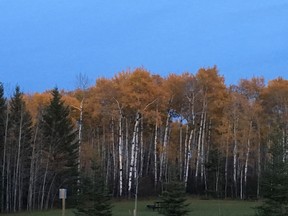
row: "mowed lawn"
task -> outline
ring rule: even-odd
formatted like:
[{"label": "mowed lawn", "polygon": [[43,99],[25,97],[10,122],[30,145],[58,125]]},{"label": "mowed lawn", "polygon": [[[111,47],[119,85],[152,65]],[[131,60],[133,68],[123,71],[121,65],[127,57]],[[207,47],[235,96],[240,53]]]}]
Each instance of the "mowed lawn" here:
[{"label": "mowed lawn", "polygon": [[[191,209],[189,216],[252,216],[255,214],[255,210],[252,208],[260,204],[257,202],[237,201],[227,200],[205,200],[189,199],[188,201],[190,204],[189,208]],[[113,215],[118,216],[133,216],[134,201],[118,201],[113,203]],[[138,207],[137,216],[151,216],[160,215],[156,210],[154,213],[152,209],[147,209],[146,204],[153,204],[153,200],[139,200],[138,203]],[[61,216],[62,214],[61,210],[53,210],[45,212],[22,213],[10,214],[1,214],[1,216]],[[73,210],[69,209],[65,211],[65,216],[74,216]]]}]

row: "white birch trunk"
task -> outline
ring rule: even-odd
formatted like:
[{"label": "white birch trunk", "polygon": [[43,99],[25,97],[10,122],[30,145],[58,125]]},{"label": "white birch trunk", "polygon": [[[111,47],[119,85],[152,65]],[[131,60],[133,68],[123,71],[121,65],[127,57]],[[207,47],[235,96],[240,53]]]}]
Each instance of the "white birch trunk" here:
[{"label": "white birch trunk", "polygon": [[133,175],[134,179],[137,179],[138,177],[139,169],[138,171],[139,167],[140,169],[138,161],[139,147],[139,129],[141,122],[141,117],[139,120],[138,128],[137,126],[136,132],[135,143],[134,160],[133,171]]},{"label": "white birch trunk", "polygon": [[247,182],[247,177],[248,169],[248,165],[250,150],[250,139],[252,138],[250,138],[252,127],[252,122],[251,120],[249,127],[248,137],[247,144],[247,148],[245,161],[244,172],[244,186],[245,192],[246,194]]},{"label": "white birch trunk", "polygon": [[126,133],[125,138],[125,146],[126,146],[125,150],[125,154],[126,170],[126,174],[125,179],[126,177],[126,182],[125,186],[127,183],[127,181],[129,177],[129,127],[127,118],[125,118],[125,122],[126,128],[125,126],[126,130],[125,128]]},{"label": "white birch trunk", "polygon": [[182,172],[183,168],[183,161],[182,157],[183,153],[183,145],[182,147],[183,143],[182,141],[183,139],[183,133],[182,116],[181,118],[180,123],[180,127],[179,134],[180,132],[179,139],[179,167],[178,165],[179,169],[179,180],[182,181],[183,171]]},{"label": "white birch trunk", "polygon": [[187,165],[190,166],[187,164],[188,162],[187,158],[188,159],[187,155],[188,157],[188,149],[189,133],[189,126],[187,123],[185,133],[184,149],[184,177],[183,175],[184,183],[186,178],[188,179],[189,178],[185,176],[188,175],[187,170]]},{"label": "white birch trunk", "polygon": [[195,176],[195,180],[197,183],[199,168],[200,161],[201,151],[201,143],[202,139],[203,127],[204,115],[204,111],[203,113],[202,111],[201,116],[199,131],[198,140],[197,147],[197,151],[196,166]]},{"label": "white birch trunk", "polygon": [[204,171],[205,166],[204,168],[205,162],[205,135],[206,123],[206,119],[207,115],[205,111],[203,123],[202,137],[201,140],[201,157],[200,155],[201,162],[200,160],[201,164],[201,183],[203,183],[204,174],[205,170]]},{"label": "white birch trunk", "polygon": [[123,190],[123,139],[122,122],[123,117],[122,108],[120,107],[120,103],[114,98],[118,106],[119,112],[118,129],[118,156],[119,162],[118,160],[119,166],[119,196],[122,196]]},{"label": "white birch trunk", "polygon": [[140,119],[140,114],[141,113],[137,112],[135,122],[133,134],[131,146],[131,156],[130,165],[128,181],[128,190],[129,196],[131,196],[131,192],[132,186],[133,175],[135,163],[135,152],[137,141],[137,136],[138,130]]},{"label": "white birch trunk", "polygon": [[[118,163],[117,159],[118,159],[116,151],[117,148],[115,148],[115,130],[114,119],[112,116],[111,135],[111,139],[112,153],[112,157],[113,165],[112,163],[113,173],[113,182],[116,182],[117,166],[117,161]],[[115,189],[114,187],[113,189]]]},{"label": "white birch trunk", "polygon": [[157,175],[158,170],[157,165],[157,145],[158,129],[158,120],[156,119],[155,129],[154,142],[154,187],[156,188],[158,180]]},{"label": "white birch trunk", "polygon": [[163,144],[163,148],[161,154],[160,162],[159,179],[161,182],[163,175],[163,171],[165,168],[165,163],[167,155],[168,135],[169,137],[169,126],[171,118],[171,110],[169,110],[167,116],[165,128]]},{"label": "white birch trunk", "polygon": [[[192,140],[194,133],[194,129],[192,129],[190,133],[189,140],[187,146],[187,153],[186,158],[187,156],[186,161],[187,161],[185,175],[185,187],[187,187],[188,180],[189,174],[190,159],[192,158],[192,154],[191,150]],[[187,127],[188,129],[188,126]]]},{"label": "white birch trunk", "polygon": [[144,131],[143,124],[143,115],[141,119],[140,136],[140,164],[139,177],[142,177],[143,173],[144,157],[144,146],[143,131]]},{"label": "white birch trunk", "polygon": [[119,150],[118,150],[119,152],[119,195],[122,196],[123,190],[123,160],[122,162],[123,154],[123,144],[122,127],[122,113],[120,113],[119,120],[119,130],[118,135],[119,133],[118,137],[119,135],[118,139],[119,145],[118,144]]},{"label": "white birch trunk", "polygon": [[81,153],[82,137],[82,133],[83,117],[83,105],[84,99],[82,99],[80,105],[80,114],[79,123],[78,140],[78,161],[77,168],[78,174],[77,185],[78,187],[77,191],[77,195],[79,195],[80,191],[80,180],[81,164]]}]

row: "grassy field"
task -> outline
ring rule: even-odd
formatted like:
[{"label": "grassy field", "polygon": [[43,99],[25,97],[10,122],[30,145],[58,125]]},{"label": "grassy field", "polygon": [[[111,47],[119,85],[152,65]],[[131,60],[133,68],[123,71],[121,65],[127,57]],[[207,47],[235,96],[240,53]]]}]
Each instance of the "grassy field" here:
[{"label": "grassy field", "polygon": [[[188,216],[253,216],[255,212],[252,207],[258,206],[258,202],[235,201],[225,200],[203,200],[189,199],[190,206],[191,212]],[[113,215],[118,216],[133,216],[134,202],[132,201],[118,201],[113,203]],[[153,216],[160,215],[156,211],[154,212],[146,207],[147,204],[153,204],[153,200],[149,201],[145,200],[146,201],[142,200],[138,202],[138,207],[137,216]],[[1,216],[61,216],[62,214],[61,210],[51,210],[53,211],[43,212],[24,213],[10,214],[1,214]],[[73,210],[69,209],[65,212],[65,216],[74,216]]]}]

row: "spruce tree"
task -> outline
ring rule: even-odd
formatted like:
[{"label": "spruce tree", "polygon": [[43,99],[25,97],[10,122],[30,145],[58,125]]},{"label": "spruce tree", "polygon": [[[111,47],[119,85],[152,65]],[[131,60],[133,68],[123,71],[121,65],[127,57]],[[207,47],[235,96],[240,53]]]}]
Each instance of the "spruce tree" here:
[{"label": "spruce tree", "polygon": [[104,178],[102,177],[102,173],[99,167],[94,163],[93,167],[92,168],[92,175],[90,176],[86,176],[81,182],[81,193],[79,197],[79,201],[78,205],[77,210],[75,213],[76,216],[111,216],[112,214],[111,210],[112,206],[110,201],[111,197],[108,193],[107,187],[105,185]]},{"label": "spruce tree", "polygon": [[76,184],[78,175],[77,170],[78,147],[77,136],[77,132],[69,116],[69,107],[65,105],[57,88],[56,88],[51,91],[52,97],[49,105],[44,109],[43,118],[41,129],[44,139],[44,147],[47,164],[45,164],[44,175],[47,179],[44,181],[49,183],[46,190],[50,192],[47,196],[48,201],[57,194],[60,187],[68,188],[68,195],[76,191]]},{"label": "spruce tree", "polygon": [[283,157],[285,151],[281,143],[281,140],[278,140],[274,145],[271,150],[271,160],[268,164],[266,169],[262,177],[262,188],[263,196],[264,200],[262,205],[256,208],[257,209],[256,216],[288,216],[288,163],[287,158]]},{"label": "spruce tree", "polygon": [[188,205],[190,205],[186,203],[185,192],[185,187],[183,183],[181,182],[173,182],[166,184],[166,188],[163,192],[162,195],[163,209],[159,212],[162,214],[166,216],[184,216],[188,214],[189,212]]}]

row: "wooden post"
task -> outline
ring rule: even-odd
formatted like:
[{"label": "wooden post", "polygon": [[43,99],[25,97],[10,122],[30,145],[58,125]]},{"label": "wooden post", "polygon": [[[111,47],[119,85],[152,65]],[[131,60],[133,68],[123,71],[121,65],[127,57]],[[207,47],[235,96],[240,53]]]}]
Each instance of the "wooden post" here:
[{"label": "wooden post", "polygon": [[62,199],[62,216],[65,216],[65,199]]}]

